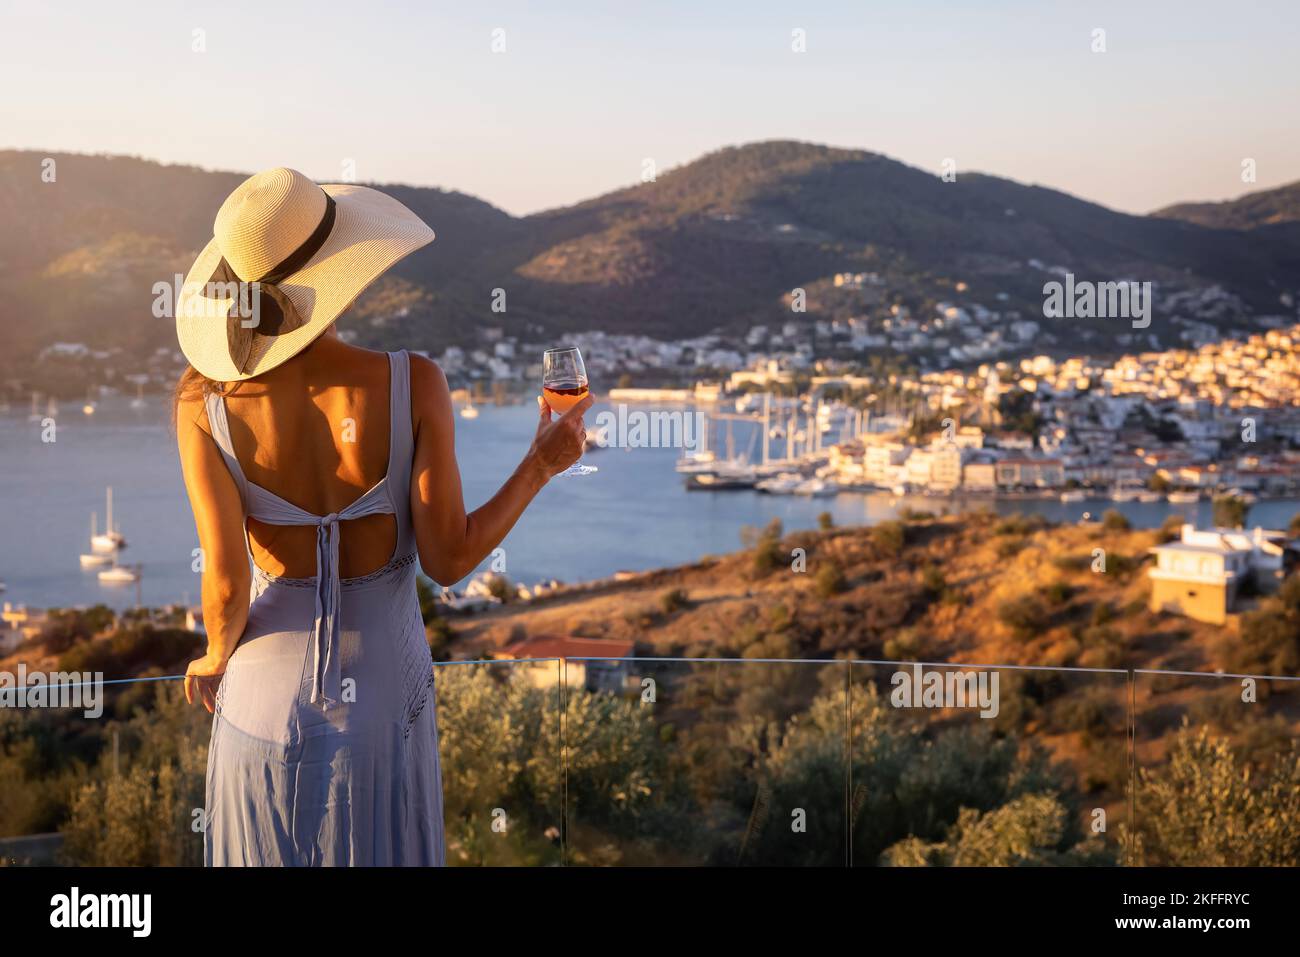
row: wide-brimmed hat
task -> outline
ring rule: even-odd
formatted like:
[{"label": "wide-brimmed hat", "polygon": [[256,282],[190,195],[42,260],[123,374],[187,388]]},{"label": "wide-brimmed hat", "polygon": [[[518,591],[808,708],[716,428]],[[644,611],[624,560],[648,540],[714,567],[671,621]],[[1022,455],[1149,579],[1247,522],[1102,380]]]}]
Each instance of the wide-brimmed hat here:
[{"label": "wide-brimmed hat", "polygon": [[435,239],[433,230],[402,203],[374,189],[349,184],[316,185],[303,174],[285,167],[260,172],[241,183],[222,204],[214,223],[214,236],[192,266],[176,303],[177,333],[181,349],[192,366],[205,377],[220,381],[239,381],[267,372],[308,347],[373,282],[398,261]]}]

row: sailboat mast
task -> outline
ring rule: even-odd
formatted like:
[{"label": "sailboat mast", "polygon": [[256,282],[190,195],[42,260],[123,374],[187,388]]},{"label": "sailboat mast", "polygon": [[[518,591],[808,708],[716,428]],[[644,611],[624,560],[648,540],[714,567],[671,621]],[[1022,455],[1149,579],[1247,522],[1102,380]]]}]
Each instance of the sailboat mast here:
[{"label": "sailboat mast", "polygon": [[768,463],[769,457],[770,421],[770,393],[764,393],[763,430],[762,463],[765,467]]}]

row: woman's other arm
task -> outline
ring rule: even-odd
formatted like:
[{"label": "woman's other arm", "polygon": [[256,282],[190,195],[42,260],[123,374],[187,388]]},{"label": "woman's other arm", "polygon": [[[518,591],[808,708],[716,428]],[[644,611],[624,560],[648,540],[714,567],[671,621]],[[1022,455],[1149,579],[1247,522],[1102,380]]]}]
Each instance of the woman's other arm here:
[{"label": "woman's other arm", "polygon": [[177,417],[177,434],[183,475],[196,524],[203,560],[201,586],[204,621],[208,643],[206,655],[190,663],[185,681],[186,701],[194,702],[196,691],[209,711],[214,709],[216,691],[229,659],[242,636],[248,617],[251,572],[246,549],[243,510],[237,487],[211,435],[199,424],[207,422],[201,401],[184,402]]},{"label": "woman's other arm", "polygon": [[472,513],[466,514],[454,442],[454,418],[449,388],[441,370],[428,358],[411,355],[412,408],[415,449],[411,489],[411,509],[422,570],[439,584],[450,585],[471,572],[505,537],[527,506],[550,478],[575,463],[582,454],[585,434],[582,416],[594,400],[589,396],[554,421],[551,410],[539,396],[539,422],[532,444],[517,468],[491,499]]}]

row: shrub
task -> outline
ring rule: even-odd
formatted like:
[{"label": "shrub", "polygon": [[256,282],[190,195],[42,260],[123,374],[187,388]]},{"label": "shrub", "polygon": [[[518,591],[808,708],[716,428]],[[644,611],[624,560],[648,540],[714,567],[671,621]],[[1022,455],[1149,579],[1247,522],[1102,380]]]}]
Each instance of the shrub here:
[{"label": "shrub", "polygon": [[1139,770],[1137,832],[1146,866],[1296,866],[1300,861],[1300,751],[1294,750],[1281,756],[1270,768],[1251,770],[1235,756],[1227,739],[1210,735],[1204,727],[1195,733],[1184,727],[1163,768]]},{"label": "shrub", "polygon": [[815,586],[817,593],[820,597],[827,598],[844,591],[847,585],[844,573],[838,562],[828,561],[820,564],[815,576]]},{"label": "shrub", "polygon": [[936,565],[928,565],[922,576],[922,587],[929,596],[933,598],[942,595],[946,588],[946,579],[941,568]]},{"label": "shrub", "polygon": [[1041,515],[1032,515],[1014,514],[1003,519],[994,525],[993,534],[999,536],[1014,536],[1021,537],[1042,529],[1047,525],[1046,521]]},{"label": "shrub", "polygon": [[897,521],[885,521],[873,527],[871,533],[873,544],[883,557],[897,557],[902,551],[906,543],[906,532],[903,524]]},{"label": "shrub", "polygon": [[1129,521],[1122,513],[1115,509],[1109,509],[1103,514],[1102,523],[1104,529],[1112,531],[1127,531],[1131,529],[1131,525]]},{"label": "shrub", "polygon": [[493,574],[488,578],[486,583],[491,595],[503,603],[507,603],[514,598],[514,591],[505,575],[497,574]]},{"label": "shrub", "polygon": [[660,598],[660,606],[665,615],[670,615],[675,612],[689,607],[689,599],[685,590],[679,588],[669,590],[663,593]]},{"label": "shrub", "polygon": [[1029,638],[1046,629],[1050,623],[1050,616],[1040,599],[1034,595],[1024,595],[1020,597],[1005,601],[998,606],[997,613],[998,619],[1012,630],[1013,634],[1022,639]]},{"label": "shrub", "polygon": [[1005,560],[1015,557],[1025,546],[1025,540],[1022,538],[1010,539],[999,542],[996,548],[996,553],[999,558]]},{"label": "shrub", "polygon": [[1243,499],[1230,495],[1214,497],[1213,504],[1213,521],[1216,526],[1226,528],[1240,528],[1245,525],[1249,507]]},{"label": "shrub", "polygon": [[1042,593],[1044,597],[1051,605],[1060,606],[1066,604],[1069,600],[1073,593],[1073,589],[1065,582],[1058,581],[1049,585],[1042,589]]},{"label": "shrub", "polygon": [[765,575],[779,567],[785,562],[781,549],[781,542],[783,527],[779,519],[773,519],[757,537],[754,545],[753,560],[753,568],[758,575]]}]

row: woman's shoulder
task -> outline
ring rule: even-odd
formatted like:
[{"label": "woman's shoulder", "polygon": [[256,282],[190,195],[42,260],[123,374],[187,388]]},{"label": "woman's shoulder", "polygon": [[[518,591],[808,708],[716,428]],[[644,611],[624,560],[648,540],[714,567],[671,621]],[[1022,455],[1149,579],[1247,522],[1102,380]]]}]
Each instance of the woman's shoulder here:
[{"label": "woman's shoulder", "polygon": [[434,360],[421,353],[409,352],[411,386],[413,397],[431,399],[443,394],[450,394],[445,374]]}]

